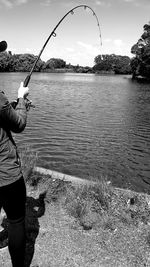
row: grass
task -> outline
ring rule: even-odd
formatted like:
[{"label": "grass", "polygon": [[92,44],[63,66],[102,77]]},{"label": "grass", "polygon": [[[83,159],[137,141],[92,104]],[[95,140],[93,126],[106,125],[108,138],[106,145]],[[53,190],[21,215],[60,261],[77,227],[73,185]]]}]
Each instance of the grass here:
[{"label": "grass", "polygon": [[130,226],[138,226],[139,224],[143,224],[147,225],[150,219],[150,209],[145,195],[139,194],[133,191],[124,191],[119,189],[115,189],[112,185],[108,183],[106,179],[102,179],[98,181],[93,184],[86,184],[73,186],[71,182],[67,182],[63,180],[53,179],[49,176],[47,176],[32,172],[30,178],[26,179],[27,183],[35,188],[40,185],[46,193],[45,199],[46,203],[56,202],[60,202],[66,210],[68,214],[76,219],[83,228],[87,228],[88,224],[90,229],[94,228],[103,227],[104,229],[115,230],[119,225]]},{"label": "grass", "polygon": [[123,190],[115,188],[107,181],[107,179],[102,178],[94,183],[74,186],[71,182],[67,182],[63,180],[56,179],[52,179],[52,177],[39,174],[33,172],[33,168],[36,162],[36,155],[32,156],[29,148],[25,150],[25,154],[22,158],[23,169],[26,176],[26,182],[35,189],[41,188],[39,189],[45,193],[45,204],[48,205],[55,202],[62,206],[69,215],[74,218],[75,221],[83,230],[88,231],[92,230],[101,233],[101,239],[103,244],[103,249],[109,252],[109,256],[112,255],[116,260],[119,256],[120,260],[126,261],[126,266],[150,266],[148,262],[148,257],[150,246],[150,205],[149,207],[150,198],[148,195],[139,193],[129,190]]},{"label": "grass", "polygon": [[[19,150],[19,155],[21,162],[22,169],[23,175],[24,178],[26,182],[31,181],[30,177],[31,177],[32,174],[32,181],[33,179],[33,170],[36,164],[37,160],[38,157],[36,152],[34,152],[30,146],[21,146],[23,147],[19,147],[18,152]],[[37,176],[36,179],[37,181]]]},{"label": "grass", "polygon": [[84,229],[92,228],[95,223],[99,220],[99,215],[103,215],[101,214],[108,209],[110,202],[110,197],[112,193],[110,188],[106,182],[106,181],[102,180],[102,181],[92,185],[91,184],[81,185],[74,187],[70,188],[66,191],[66,195],[64,203],[64,205],[68,213],[79,221],[80,225],[82,225]]},{"label": "grass", "polygon": [[62,206],[66,211],[84,231],[97,231],[97,233],[101,233],[101,237],[105,244],[103,248],[116,260],[121,259],[127,262],[127,266],[137,266],[135,267],[147,266],[147,253],[150,248],[150,229],[149,225],[150,221],[150,211],[146,196],[146,195],[139,194],[132,191],[124,191],[119,189],[115,189],[112,185],[108,183],[106,179],[102,179],[96,183],[92,185],[89,184],[73,186],[70,182],[66,182],[62,180],[56,180],[49,177],[43,177],[41,180],[41,185],[48,178],[48,181],[46,187],[46,193],[45,202],[48,205],[55,202]]},{"label": "grass", "polygon": [[94,184],[89,184],[89,183],[81,185],[81,184],[74,186],[69,182],[57,179],[53,179],[49,176],[39,174],[34,172],[34,168],[36,164],[37,158],[37,154],[31,150],[29,146],[20,149],[20,155],[22,166],[23,173],[26,183],[35,188],[39,186],[42,186],[46,193],[45,201],[49,203],[52,201],[61,201],[68,214],[78,220],[80,224],[84,227],[84,223],[86,226],[86,219],[91,226],[91,228],[95,226],[100,225],[107,229],[114,229],[118,224],[131,225],[137,225],[137,227],[139,223],[147,224],[149,220],[149,215],[150,211],[148,203],[146,199],[146,195],[137,193],[133,191],[124,190],[116,189],[109,183],[108,183],[107,179],[102,177],[100,180],[96,180]]}]

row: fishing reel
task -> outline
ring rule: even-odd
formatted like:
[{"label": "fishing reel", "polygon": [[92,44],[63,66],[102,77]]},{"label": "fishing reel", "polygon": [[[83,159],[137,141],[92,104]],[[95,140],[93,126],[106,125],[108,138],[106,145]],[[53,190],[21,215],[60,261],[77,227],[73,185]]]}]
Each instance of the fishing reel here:
[{"label": "fishing reel", "polygon": [[[31,108],[35,108],[35,105],[32,104],[32,100],[30,100],[27,98],[24,99],[25,103],[25,106],[27,111],[31,110],[29,109]],[[19,99],[15,100],[10,103],[13,108],[16,109],[16,107],[18,103]]]}]

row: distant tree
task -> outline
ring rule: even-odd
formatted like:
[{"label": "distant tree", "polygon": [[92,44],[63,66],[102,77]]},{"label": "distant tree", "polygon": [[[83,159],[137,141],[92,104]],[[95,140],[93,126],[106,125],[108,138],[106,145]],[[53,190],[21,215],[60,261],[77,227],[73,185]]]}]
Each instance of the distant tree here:
[{"label": "distant tree", "polygon": [[117,55],[113,54],[108,55],[108,54],[104,55],[98,55],[94,60],[95,64],[93,68],[95,72],[96,71],[102,71],[113,72],[117,74],[127,74],[131,72],[130,62],[130,58],[126,56]]},{"label": "distant tree", "polygon": [[66,64],[67,63],[63,60],[59,58],[53,58],[49,59],[46,63],[45,62],[44,69],[56,69],[65,68]]},{"label": "distant tree", "polygon": [[13,71],[11,72],[15,71],[13,72],[17,71],[21,71],[17,69],[19,69],[19,59],[20,55],[18,54],[16,55],[12,55],[9,60],[9,71]]},{"label": "distant tree", "polygon": [[[30,71],[31,68],[34,62],[35,62],[36,56],[28,54],[17,54],[12,55],[12,54],[9,50],[9,52],[0,53],[0,71],[9,71],[13,72],[18,71]],[[39,60],[37,63],[37,64],[34,71],[39,71],[41,70],[44,63],[42,60]]]},{"label": "distant tree", "polygon": [[131,64],[131,59],[127,56],[118,56],[116,60],[116,63],[114,65],[114,70],[115,74],[130,74],[131,72],[131,67],[130,62]]},{"label": "distant tree", "polygon": [[114,60],[115,55],[114,54],[110,55],[106,55],[108,54],[104,55],[99,55],[95,57],[94,62],[95,64],[93,68],[96,71],[112,71],[113,67],[113,63],[115,62],[115,58]]},{"label": "distant tree", "polygon": [[6,52],[2,52],[4,53],[0,53],[0,72],[10,71],[9,70],[9,63],[10,55]]},{"label": "distant tree", "polygon": [[140,75],[146,78],[150,79],[150,23],[143,25],[144,32],[141,37],[137,42],[137,43],[133,45],[131,49],[131,53],[135,55],[131,62],[131,65],[133,77],[134,78]]},{"label": "distant tree", "polygon": [[[36,59],[36,56],[29,54],[16,54],[18,55],[13,55],[11,59],[10,66],[10,71],[23,71],[28,72],[30,71],[32,66]],[[44,62],[40,59],[37,63],[35,68],[34,71],[40,71],[42,69]]]},{"label": "distant tree", "polygon": [[66,68],[71,69],[74,67],[71,65],[71,63],[67,64],[66,63]]}]

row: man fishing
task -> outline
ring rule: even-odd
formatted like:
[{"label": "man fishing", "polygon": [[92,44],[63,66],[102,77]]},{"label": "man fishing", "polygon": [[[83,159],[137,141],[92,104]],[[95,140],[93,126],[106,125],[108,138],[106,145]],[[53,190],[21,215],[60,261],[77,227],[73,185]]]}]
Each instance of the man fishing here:
[{"label": "man fishing", "polygon": [[[18,92],[18,100],[17,105],[15,109],[11,105],[5,95],[4,92],[0,91],[0,211],[2,207],[6,213],[9,225],[8,226],[8,247],[13,267],[24,267],[25,247],[25,213],[26,193],[26,189],[21,169],[21,166],[16,147],[16,145],[12,137],[11,132],[18,133],[22,132],[26,126],[27,116],[27,112],[25,103],[25,99],[29,92],[28,87],[24,87],[21,82]],[[4,52],[7,47],[7,43],[4,41],[0,41],[0,52]]]}]

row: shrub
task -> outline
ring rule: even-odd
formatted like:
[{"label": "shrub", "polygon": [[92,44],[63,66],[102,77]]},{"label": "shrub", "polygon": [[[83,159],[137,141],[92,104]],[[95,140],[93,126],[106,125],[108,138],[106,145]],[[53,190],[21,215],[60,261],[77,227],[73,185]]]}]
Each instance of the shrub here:
[{"label": "shrub", "polygon": [[76,186],[71,189],[67,190],[65,201],[65,207],[70,215],[79,220],[80,224],[81,225],[85,228],[87,228],[91,229],[93,224],[95,224],[99,219],[99,214],[101,214],[106,210],[109,208],[109,203],[111,198],[112,190],[111,192],[111,187],[104,178],[96,183]]}]

